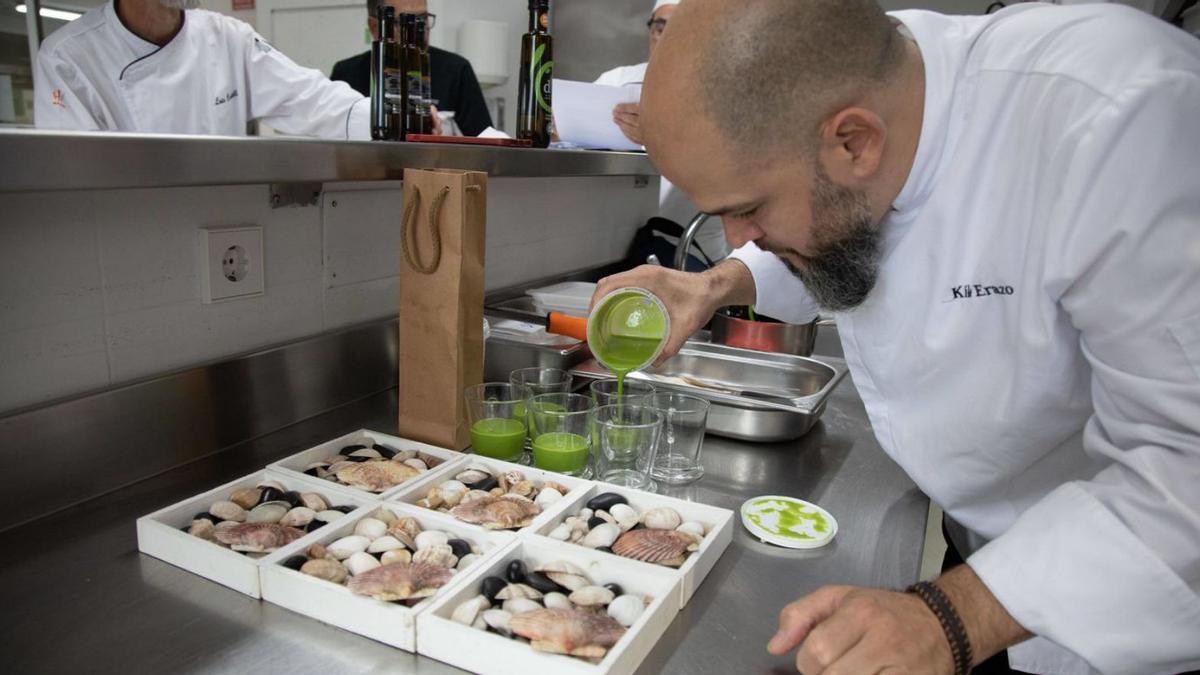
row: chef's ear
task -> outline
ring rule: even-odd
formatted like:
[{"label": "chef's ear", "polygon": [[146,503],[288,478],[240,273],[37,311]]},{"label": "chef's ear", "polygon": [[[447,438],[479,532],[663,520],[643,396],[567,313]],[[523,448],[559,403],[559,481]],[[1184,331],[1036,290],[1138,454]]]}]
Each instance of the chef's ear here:
[{"label": "chef's ear", "polygon": [[819,152],[822,163],[830,177],[836,183],[849,186],[868,181],[876,175],[881,164],[887,133],[886,125],[880,116],[866,108],[852,107],[840,111],[828,119],[822,128]]}]

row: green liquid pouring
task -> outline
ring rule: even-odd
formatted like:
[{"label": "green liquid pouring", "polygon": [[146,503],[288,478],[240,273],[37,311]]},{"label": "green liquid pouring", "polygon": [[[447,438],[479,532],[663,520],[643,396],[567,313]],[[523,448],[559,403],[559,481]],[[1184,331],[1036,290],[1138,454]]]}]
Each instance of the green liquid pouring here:
[{"label": "green liquid pouring", "polygon": [[509,461],[519,458],[523,452],[526,435],[525,424],[515,419],[507,418],[489,418],[476,421],[470,429],[471,442],[476,453],[483,456]]},{"label": "green liquid pouring", "polygon": [[563,473],[580,473],[586,468],[589,455],[589,440],[577,434],[565,432],[552,432],[540,435],[532,444],[534,465],[541,469]]}]

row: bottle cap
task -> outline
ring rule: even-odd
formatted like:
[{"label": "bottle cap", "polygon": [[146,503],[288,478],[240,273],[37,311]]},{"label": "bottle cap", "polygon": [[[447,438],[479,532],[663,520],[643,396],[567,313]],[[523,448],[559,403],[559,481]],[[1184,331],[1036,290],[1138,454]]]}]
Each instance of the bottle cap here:
[{"label": "bottle cap", "polygon": [[837,521],[829,512],[813,503],[791,497],[771,495],[755,497],[744,502],[740,509],[742,523],[753,535],[765,542],[788,548],[801,549],[819,548],[829,543],[836,536],[838,529]]}]

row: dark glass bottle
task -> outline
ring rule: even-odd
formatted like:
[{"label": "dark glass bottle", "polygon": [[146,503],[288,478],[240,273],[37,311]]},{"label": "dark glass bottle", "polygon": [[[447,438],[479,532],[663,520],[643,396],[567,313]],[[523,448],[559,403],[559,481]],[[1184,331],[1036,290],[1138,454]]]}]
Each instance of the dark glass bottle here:
[{"label": "dark glass bottle", "polygon": [[417,15],[406,13],[400,17],[402,56],[405,78],[404,126],[407,132],[416,134],[423,133],[422,116],[423,100],[422,102],[421,61],[420,50],[416,41]]},{"label": "dark glass bottle", "polygon": [[422,134],[433,134],[433,107],[435,103],[432,94],[432,86],[430,52],[429,48],[427,18],[422,15],[417,15],[416,24],[416,42],[421,58],[421,110]]},{"label": "dark glass bottle", "polygon": [[370,82],[371,102],[371,131],[373,140],[399,141],[404,139],[403,119],[402,114],[403,91],[401,55],[400,45],[395,38],[395,9],[385,4],[378,8],[379,39],[372,41]]},{"label": "dark glass bottle", "polygon": [[522,37],[521,64],[518,100],[517,139],[532,141],[535,147],[545,148],[549,145],[552,132],[552,100],[553,54],[552,38],[549,31],[549,0],[529,0],[530,26],[529,32]]}]

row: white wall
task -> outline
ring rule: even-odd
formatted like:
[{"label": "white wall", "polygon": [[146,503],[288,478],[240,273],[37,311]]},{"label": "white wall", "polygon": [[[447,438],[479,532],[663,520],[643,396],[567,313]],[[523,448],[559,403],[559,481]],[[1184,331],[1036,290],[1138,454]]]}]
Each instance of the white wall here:
[{"label": "white wall", "polygon": [[[320,207],[270,209],[267,186],[154,189],[0,195],[0,351],[0,412],[195,365],[397,313],[401,183],[327,185]],[[656,211],[657,185],[635,190],[633,177],[555,179],[494,179],[489,184],[486,283],[490,290],[622,259],[635,229]],[[205,305],[201,301],[197,232],[200,227],[254,224],[264,226],[266,291],[262,297]]]}]

